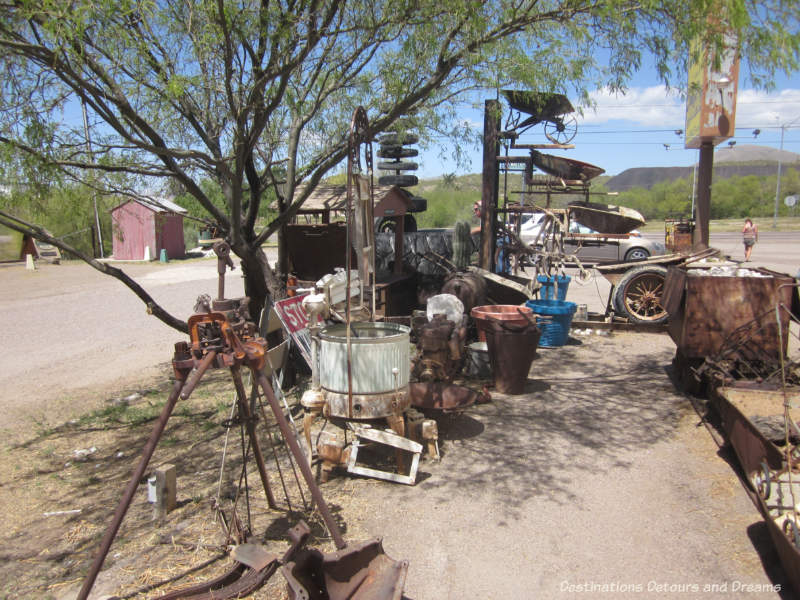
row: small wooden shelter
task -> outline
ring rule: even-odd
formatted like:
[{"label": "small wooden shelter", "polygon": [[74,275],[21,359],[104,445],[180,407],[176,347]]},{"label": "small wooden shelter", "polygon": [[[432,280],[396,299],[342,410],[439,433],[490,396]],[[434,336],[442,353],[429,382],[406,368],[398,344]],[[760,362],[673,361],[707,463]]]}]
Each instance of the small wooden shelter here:
[{"label": "small wooden shelter", "polygon": [[170,200],[163,198],[133,199],[123,203],[111,210],[113,238],[113,257],[117,260],[137,260],[158,258],[164,249],[168,258],[182,258],[185,254],[185,249],[183,233],[183,216],[187,211]]},{"label": "small wooden shelter", "polygon": [[[289,259],[289,269],[302,280],[315,280],[328,273],[332,273],[336,267],[343,267],[346,259],[346,214],[347,186],[343,185],[318,185],[298,211],[293,223],[287,225],[285,229]],[[372,189],[375,203],[374,216],[388,216],[399,217],[402,226],[402,218],[411,203],[410,194],[404,189],[394,186],[377,186]],[[400,233],[399,255],[402,256],[402,227]],[[395,261],[399,268],[403,261]]]}]

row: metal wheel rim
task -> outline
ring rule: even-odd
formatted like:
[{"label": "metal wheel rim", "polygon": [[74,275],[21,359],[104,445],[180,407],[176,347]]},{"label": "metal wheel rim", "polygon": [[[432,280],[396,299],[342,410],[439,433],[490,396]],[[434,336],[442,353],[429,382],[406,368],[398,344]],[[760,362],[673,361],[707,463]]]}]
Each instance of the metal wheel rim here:
[{"label": "metal wheel rim", "polygon": [[634,262],[646,260],[650,255],[644,250],[637,249],[635,250],[629,251],[627,260],[630,262]]},{"label": "metal wheel rim", "polygon": [[635,315],[640,319],[646,321],[654,321],[662,318],[667,313],[660,301],[665,279],[662,275],[654,273],[642,273],[631,280],[626,286],[623,298],[624,305],[628,312]]},{"label": "metal wheel rim", "polygon": [[545,136],[552,142],[558,144],[567,144],[574,138],[577,132],[577,120],[572,114],[558,119],[558,121],[545,121],[544,130]]}]

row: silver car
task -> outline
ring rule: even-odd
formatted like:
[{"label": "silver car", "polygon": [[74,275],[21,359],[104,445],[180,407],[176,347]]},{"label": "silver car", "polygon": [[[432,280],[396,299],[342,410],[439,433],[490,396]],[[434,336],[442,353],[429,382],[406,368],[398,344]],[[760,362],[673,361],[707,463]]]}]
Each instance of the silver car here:
[{"label": "silver car", "polygon": [[[642,237],[638,231],[634,230],[626,237],[619,239],[608,237],[576,222],[571,222],[569,229],[569,233],[564,236],[564,253],[576,255],[581,262],[589,263],[608,264],[641,261],[653,256],[663,255],[667,253],[665,244]],[[533,243],[539,232],[544,215],[540,213],[533,213],[521,226],[519,235],[522,241],[528,244]],[[578,237],[570,234],[590,235],[591,237]]]}]

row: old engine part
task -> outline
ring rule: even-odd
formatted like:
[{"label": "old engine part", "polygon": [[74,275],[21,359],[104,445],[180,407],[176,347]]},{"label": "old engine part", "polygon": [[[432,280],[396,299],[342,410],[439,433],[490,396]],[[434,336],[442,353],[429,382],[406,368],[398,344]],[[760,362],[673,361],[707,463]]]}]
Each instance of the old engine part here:
[{"label": "old engine part", "polygon": [[436,314],[432,320],[422,325],[417,332],[417,346],[418,354],[413,362],[412,376],[421,381],[451,381],[459,371],[463,363],[467,330],[467,315],[462,316],[461,322],[457,325],[448,319],[442,314]]},{"label": "old engine part", "polygon": [[480,306],[486,304],[487,290],[487,285],[485,279],[478,274],[473,272],[456,272],[447,276],[441,290],[442,294],[451,294],[457,296],[464,306],[464,311],[467,315],[475,306]]},{"label": "old engine part", "polygon": [[410,384],[410,393],[412,406],[424,410],[434,410],[444,412],[459,412],[477,402],[491,402],[491,396],[485,388],[482,392],[463,386],[438,382],[431,383],[422,382]]}]

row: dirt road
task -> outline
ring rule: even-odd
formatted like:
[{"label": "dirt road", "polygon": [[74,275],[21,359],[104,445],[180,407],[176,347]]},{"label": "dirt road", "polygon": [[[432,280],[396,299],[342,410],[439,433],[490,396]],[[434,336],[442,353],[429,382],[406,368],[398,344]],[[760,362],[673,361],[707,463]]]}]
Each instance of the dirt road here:
[{"label": "dirt road", "polygon": [[[184,339],[183,335],[146,313],[144,304],[121,283],[81,263],[70,261],[60,265],[41,264],[36,271],[28,271],[19,264],[0,264],[0,309],[5,325],[6,351],[0,359],[0,409],[3,415],[3,431],[10,440],[23,438],[34,428],[59,423],[97,407],[109,396],[136,389],[154,377],[163,377],[168,370],[174,342]],[[150,292],[156,301],[177,317],[185,319],[191,314],[197,295],[216,293],[216,262],[210,259],[162,264],[127,264],[122,267]],[[226,290],[232,295],[243,295],[243,283],[238,269],[226,275]]]}]

